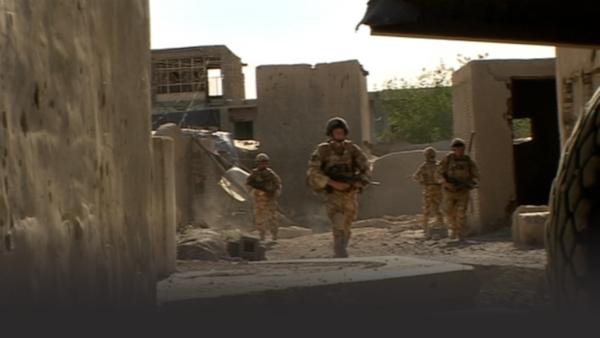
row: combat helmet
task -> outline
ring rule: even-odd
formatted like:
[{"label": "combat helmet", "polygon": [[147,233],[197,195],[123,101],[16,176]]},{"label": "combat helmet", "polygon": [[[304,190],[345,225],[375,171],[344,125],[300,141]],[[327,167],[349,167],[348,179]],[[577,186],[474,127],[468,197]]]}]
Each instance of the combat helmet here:
[{"label": "combat helmet", "polygon": [[255,160],[257,163],[262,162],[266,162],[270,161],[270,159],[268,155],[264,153],[260,153],[256,156]]},{"label": "combat helmet", "polygon": [[458,147],[465,147],[465,141],[463,139],[459,138],[454,138],[451,143],[451,147],[453,148]]},{"label": "combat helmet", "polygon": [[436,156],[436,152],[435,148],[432,147],[428,147],[424,149],[424,154],[426,159],[429,160],[434,160]]},{"label": "combat helmet", "polygon": [[347,122],[342,118],[340,117],[335,117],[328,120],[326,128],[326,135],[330,137],[331,137],[332,133],[334,129],[340,128],[344,130],[346,135],[349,133],[349,130]]}]

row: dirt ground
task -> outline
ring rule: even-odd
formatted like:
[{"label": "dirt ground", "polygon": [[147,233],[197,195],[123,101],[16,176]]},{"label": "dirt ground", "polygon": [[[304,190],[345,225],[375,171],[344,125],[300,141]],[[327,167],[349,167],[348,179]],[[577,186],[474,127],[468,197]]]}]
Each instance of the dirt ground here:
[{"label": "dirt ground", "polygon": [[[420,227],[418,216],[389,217],[355,222],[349,248],[349,254],[355,257],[401,255],[472,265],[481,281],[481,290],[475,306],[483,308],[494,308],[529,311],[546,309],[549,304],[545,279],[546,254],[544,249],[516,249],[512,243],[509,227],[483,236],[469,237],[464,243],[445,238],[437,240],[426,240]],[[332,237],[330,233],[320,233],[289,239],[282,239],[275,242],[267,241],[267,259],[271,261],[278,260],[316,258],[327,258],[332,256]],[[258,268],[243,262],[227,262],[179,261],[177,269],[181,271],[198,269],[220,271],[247,271]]]}]

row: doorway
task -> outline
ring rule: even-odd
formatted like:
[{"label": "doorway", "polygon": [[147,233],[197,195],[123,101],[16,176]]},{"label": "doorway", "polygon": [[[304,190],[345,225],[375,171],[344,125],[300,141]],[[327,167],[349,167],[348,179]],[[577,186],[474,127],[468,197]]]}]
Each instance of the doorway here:
[{"label": "doorway", "polygon": [[511,83],[512,99],[512,116],[514,163],[517,205],[547,205],[551,186],[557,170],[560,157],[560,141],[558,121],[556,83],[554,78],[545,78],[541,79],[512,79]]}]

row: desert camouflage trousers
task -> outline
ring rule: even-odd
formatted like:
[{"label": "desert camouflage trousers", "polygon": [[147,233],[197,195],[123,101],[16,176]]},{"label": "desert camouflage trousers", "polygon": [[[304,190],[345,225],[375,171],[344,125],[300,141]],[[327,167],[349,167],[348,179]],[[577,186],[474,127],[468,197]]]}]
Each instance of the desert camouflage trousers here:
[{"label": "desert camouflage trousers", "polygon": [[346,192],[335,191],[326,194],[325,204],[328,217],[332,224],[332,229],[342,231],[345,233],[350,233],[351,225],[357,215],[358,211],[357,190],[352,190],[354,191]]},{"label": "desert camouflage trousers", "polygon": [[443,215],[441,211],[442,195],[442,189],[441,185],[426,185],[422,192],[422,210],[423,218],[422,223],[423,229],[427,232],[429,229],[429,216],[436,216],[436,221],[438,225],[443,225]]},{"label": "desert camouflage trousers", "polygon": [[325,204],[328,217],[332,224],[332,229],[334,240],[334,257],[347,257],[348,255],[346,249],[348,245],[351,234],[351,226],[357,215],[358,211],[357,190],[353,190],[349,192],[342,192],[333,190],[335,191],[326,194]]},{"label": "desert camouflage trousers", "polygon": [[444,190],[444,195],[446,210],[446,215],[449,228],[455,234],[461,236],[465,234],[466,230],[466,216],[469,200],[469,191],[467,190],[456,191],[456,192]]},{"label": "desert camouflage trousers", "polygon": [[253,194],[254,200],[254,211],[255,225],[262,239],[264,240],[267,232],[270,232],[274,240],[276,240],[280,221],[278,211],[278,207],[276,199],[268,196],[265,192],[258,190],[254,190]]}]

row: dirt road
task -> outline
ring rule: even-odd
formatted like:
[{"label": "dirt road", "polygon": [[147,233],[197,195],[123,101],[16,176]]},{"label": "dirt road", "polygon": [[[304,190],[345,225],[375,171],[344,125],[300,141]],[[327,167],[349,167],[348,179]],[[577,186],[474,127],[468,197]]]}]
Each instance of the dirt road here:
[{"label": "dirt road", "polygon": [[[355,223],[349,248],[349,254],[354,257],[400,255],[472,265],[481,281],[481,290],[477,303],[478,308],[497,308],[524,311],[547,308],[548,300],[545,276],[546,252],[542,249],[516,249],[512,243],[509,228],[505,228],[494,233],[483,236],[470,237],[465,243],[447,239],[435,240],[426,240],[419,226],[418,216],[404,216],[400,217],[364,220]],[[266,243],[268,260],[278,260],[332,257],[332,237],[330,233],[321,233]],[[252,266],[241,262],[215,262],[179,261],[179,270],[206,269],[216,270],[252,269]]]}]

